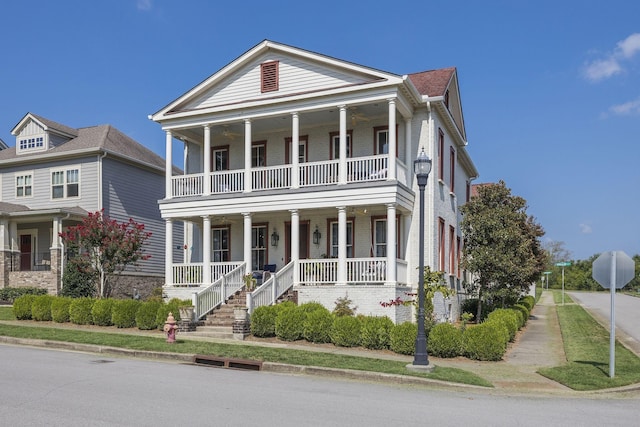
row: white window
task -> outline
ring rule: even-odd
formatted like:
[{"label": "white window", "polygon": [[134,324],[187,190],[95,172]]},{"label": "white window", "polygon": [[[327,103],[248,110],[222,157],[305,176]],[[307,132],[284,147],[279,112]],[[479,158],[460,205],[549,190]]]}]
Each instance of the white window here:
[{"label": "white window", "polygon": [[[338,257],[338,222],[333,220],[330,224],[331,235],[330,238],[331,246],[330,251],[330,255],[333,259]],[[354,258],[354,246],[353,221],[349,220],[347,222],[347,258]]]},{"label": "white window", "polygon": [[373,250],[373,257],[386,257],[387,251],[387,233],[386,220],[374,220]]},{"label": "white window", "polygon": [[[331,149],[330,158],[333,159],[339,159],[340,153],[340,136],[339,132],[330,132],[331,146],[330,144]],[[346,157],[348,158],[352,157],[351,143],[351,139],[352,131],[347,131],[346,136]]]},{"label": "white window", "polygon": [[19,144],[18,145],[19,151],[27,150],[40,149],[44,147],[44,136],[37,136],[35,137],[23,138],[19,140]]},{"label": "white window", "polygon": [[70,198],[79,196],[79,168],[72,168],[74,169],[58,170],[51,171],[51,182],[52,190],[51,195],[52,199]]},{"label": "white window", "polygon": [[229,237],[230,231],[228,226],[224,227],[220,227],[212,228],[212,255],[212,262],[226,262],[230,260],[230,250],[229,243],[230,245]]},{"label": "white window", "polygon": [[25,173],[20,175],[16,175],[16,197],[32,197],[33,173]]},{"label": "white window", "polygon": [[252,226],[252,268],[255,270],[262,270],[266,263],[267,247],[266,243],[267,229],[266,225],[260,225],[256,226]]}]

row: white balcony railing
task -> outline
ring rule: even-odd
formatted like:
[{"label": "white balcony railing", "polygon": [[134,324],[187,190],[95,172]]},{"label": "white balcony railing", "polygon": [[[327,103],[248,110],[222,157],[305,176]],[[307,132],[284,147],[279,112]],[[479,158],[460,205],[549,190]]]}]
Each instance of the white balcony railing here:
[{"label": "white balcony railing", "polygon": [[[346,184],[362,182],[383,181],[387,179],[388,173],[388,155],[371,156],[347,159],[346,174]],[[299,187],[308,187],[340,184],[339,160],[300,163],[299,168]],[[254,168],[251,171],[251,191],[283,189],[292,188],[292,166],[287,164],[274,166]],[[206,175],[210,181],[210,188],[211,194],[218,194],[242,192],[246,190],[244,179],[244,170],[232,170],[230,171],[216,171]],[[173,176],[171,182],[171,197],[187,197],[204,195],[206,190],[204,185],[205,173],[192,174]],[[400,161],[396,159],[397,180],[406,184],[408,177],[407,167]]]}]

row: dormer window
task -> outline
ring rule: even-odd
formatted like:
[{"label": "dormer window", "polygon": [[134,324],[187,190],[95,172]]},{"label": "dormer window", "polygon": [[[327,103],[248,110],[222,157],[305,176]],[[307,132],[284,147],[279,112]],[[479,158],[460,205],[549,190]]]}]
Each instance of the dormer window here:
[{"label": "dormer window", "polygon": [[24,151],[38,149],[42,149],[44,146],[44,136],[34,136],[36,137],[20,138],[18,146],[20,151]]},{"label": "dormer window", "polygon": [[265,92],[278,91],[279,87],[279,61],[271,61],[261,64],[261,92],[264,93]]}]

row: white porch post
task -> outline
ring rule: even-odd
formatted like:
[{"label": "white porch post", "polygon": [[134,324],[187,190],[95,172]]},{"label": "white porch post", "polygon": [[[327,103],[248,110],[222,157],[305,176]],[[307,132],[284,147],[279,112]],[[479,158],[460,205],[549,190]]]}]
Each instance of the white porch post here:
[{"label": "white porch post", "polygon": [[51,249],[57,249],[61,247],[61,240],[59,234],[62,230],[62,219],[59,217],[54,217],[53,219],[52,230],[52,242]]},{"label": "white porch post", "polygon": [[338,107],[339,109],[339,118],[340,122],[339,127],[339,141],[340,139],[339,148],[339,184],[347,184],[347,130],[347,122],[346,124],[347,117],[346,113],[347,109],[346,105],[342,105]]},{"label": "white porch post", "polygon": [[397,150],[396,127],[396,103],[395,99],[388,99],[388,112],[389,110],[388,125],[389,129],[388,130],[389,147],[388,154],[388,167],[387,180],[396,180],[396,154]]},{"label": "white porch post", "polygon": [[300,241],[299,218],[299,214],[298,210],[294,209],[295,210],[290,210],[291,214],[291,256],[291,261],[294,262],[294,284],[298,283],[300,278],[299,271],[299,247]]},{"label": "white porch post", "polygon": [[173,219],[165,219],[165,286],[173,286],[173,243],[172,239],[173,235]]},{"label": "white porch post", "polygon": [[385,284],[395,285],[397,281],[397,247],[396,224],[396,209],[395,205],[391,203],[387,205],[387,267]]},{"label": "white porch post", "polygon": [[253,269],[252,262],[252,234],[251,236],[252,228],[252,217],[251,213],[242,213],[243,217],[244,231],[244,261],[246,265],[246,274],[252,273]]},{"label": "white porch post", "polygon": [[244,154],[244,192],[252,192],[252,172],[251,168],[252,132],[251,120],[247,119],[244,123],[245,127]]},{"label": "white porch post", "polygon": [[211,270],[211,247],[212,249],[211,240],[211,217],[205,214],[202,218],[202,240],[203,248],[202,252],[203,256],[203,284],[208,286],[212,283]]},{"label": "white porch post", "polygon": [[336,285],[346,285],[347,281],[347,270],[346,266],[347,256],[347,221],[346,206],[341,206],[337,208],[338,210],[338,259],[337,280]]},{"label": "white porch post", "polygon": [[299,188],[300,183],[299,180],[300,175],[299,168],[299,116],[297,112],[293,112],[292,115],[292,127],[291,166],[292,164],[291,171],[291,182],[292,188]]},{"label": "white porch post", "polygon": [[165,155],[166,159],[165,164],[165,179],[166,177],[165,186],[165,198],[168,199],[172,198],[172,142],[172,135],[171,131],[166,131],[166,142],[165,140],[166,150]]},{"label": "white porch post", "polygon": [[405,121],[405,159],[404,163],[410,170],[413,164],[411,144],[412,144],[411,117],[409,117],[404,119]]},{"label": "white porch post", "polygon": [[10,237],[9,226],[8,228],[9,223],[8,219],[4,218],[0,220],[0,241],[1,247],[3,251],[10,251]]},{"label": "white porch post", "polygon": [[17,222],[15,221],[11,221],[10,220],[9,225],[11,244],[11,251],[14,252],[19,252],[18,237],[17,226]]},{"label": "white porch post", "polygon": [[211,130],[210,125],[204,125],[204,148],[203,163],[204,195],[210,195],[212,191],[211,186],[211,178],[210,174],[212,169],[211,166]]}]

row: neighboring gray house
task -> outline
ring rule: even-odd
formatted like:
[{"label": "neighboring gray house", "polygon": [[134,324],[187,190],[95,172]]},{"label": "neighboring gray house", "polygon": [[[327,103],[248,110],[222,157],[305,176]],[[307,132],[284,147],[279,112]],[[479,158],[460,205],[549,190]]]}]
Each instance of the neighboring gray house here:
[{"label": "neighboring gray house", "polygon": [[104,214],[121,222],[130,218],[145,225],[145,229],[153,233],[144,251],[152,257],[127,271],[114,287],[114,294],[122,296],[131,295],[134,287],[144,294],[164,283],[164,225],[157,207],[157,200],[164,197],[165,162],[162,158],[110,125],[103,125],[74,129],[28,112],[13,129],[12,133],[16,138],[15,145],[0,152],[0,287],[35,286],[47,288],[51,294],[56,294],[61,288],[64,265],[64,248],[58,234],[67,227],[77,224],[89,212],[104,210]]},{"label": "neighboring gray house", "polygon": [[8,148],[8,146],[0,137],[0,150],[4,150],[4,149]]}]

